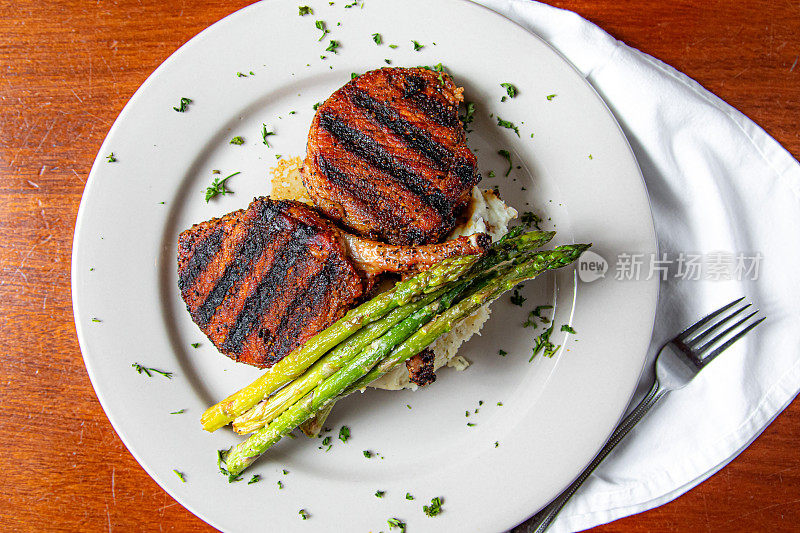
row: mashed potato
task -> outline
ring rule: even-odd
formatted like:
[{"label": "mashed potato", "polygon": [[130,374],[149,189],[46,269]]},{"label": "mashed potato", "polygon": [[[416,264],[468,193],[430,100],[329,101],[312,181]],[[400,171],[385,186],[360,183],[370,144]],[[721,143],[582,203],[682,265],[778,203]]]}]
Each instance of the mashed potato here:
[{"label": "mashed potato", "polygon": [[[508,223],[518,215],[514,208],[507,206],[492,190],[484,190],[474,187],[472,191],[470,201],[464,214],[464,221],[455,228],[448,238],[451,239],[484,231],[495,241],[504,235],[508,230]],[[468,367],[470,363],[457,353],[460,346],[480,330],[490,315],[489,306],[483,306],[473,314],[456,325],[454,329],[439,338],[430,346],[435,355],[434,369],[437,370],[444,366],[462,370]],[[298,157],[280,159],[278,163],[270,172],[272,179],[272,190],[269,196],[274,199],[292,199],[311,204],[311,200],[301,178],[302,160]],[[408,372],[405,365],[399,365],[369,386],[389,390],[397,390],[405,388],[417,389],[417,385],[409,382]]]}]

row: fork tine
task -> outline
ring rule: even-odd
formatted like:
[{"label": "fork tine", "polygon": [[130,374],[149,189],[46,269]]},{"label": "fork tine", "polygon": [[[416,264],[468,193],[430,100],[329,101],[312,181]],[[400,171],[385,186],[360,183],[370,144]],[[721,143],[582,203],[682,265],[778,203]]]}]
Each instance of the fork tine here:
[{"label": "fork tine", "polygon": [[724,315],[715,322],[710,324],[708,328],[689,339],[683,341],[688,347],[693,348],[701,344],[701,341],[709,337],[713,333],[729,322],[752,305],[753,304],[747,303],[747,304],[739,308],[726,316]]},{"label": "fork tine", "polygon": [[743,300],[746,297],[742,297],[709,314],[680,333],[676,338],[676,340],[683,342],[691,335],[719,315],[725,311]]},{"label": "fork tine", "polygon": [[[766,317],[762,317],[745,328],[733,337],[717,348],[715,349],[706,356],[702,358],[701,362],[702,368],[709,363],[733,344],[766,319]],[[759,311],[756,311],[738,322],[719,335],[713,340],[703,346],[702,350],[709,348],[711,344],[722,339],[726,335],[742,324],[757,313]]]}]

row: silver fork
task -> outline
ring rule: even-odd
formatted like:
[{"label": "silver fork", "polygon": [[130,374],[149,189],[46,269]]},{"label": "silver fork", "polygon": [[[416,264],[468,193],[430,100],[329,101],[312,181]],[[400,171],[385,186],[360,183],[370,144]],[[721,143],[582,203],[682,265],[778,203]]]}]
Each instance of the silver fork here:
[{"label": "silver fork", "polygon": [[617,427],[608,441],[587,467],[573,483],[550,503],[515,531],[523,531],[527,533],[542,533],[547,529],[564,506],[582,484],[613,449],[650,410],[655,404],[669,392],[683,388],[707,365],[724,351],[763,321],[765,317],[746,323],[757,314],[757,310],[740,319],[720,333],[715,333],[752,305],[743,303],[744,296],[726,305],[703,318],[666,343],[659,352],[656,361],[655,381],[649,392],[637,406]]}]

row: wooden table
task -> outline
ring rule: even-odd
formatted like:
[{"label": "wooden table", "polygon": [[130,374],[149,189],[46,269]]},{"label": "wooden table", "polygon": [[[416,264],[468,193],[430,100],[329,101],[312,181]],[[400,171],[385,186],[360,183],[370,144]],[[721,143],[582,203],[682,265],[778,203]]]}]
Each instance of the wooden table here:
[{"label": "wooden table", "polygon": [[[163,60],[199,31],[249,2],[242,0],[217,1],[107,0],[0,0],[0,315],[1,447],[0,522],[5,530],[137,530],[206,531],[212,529],[179,505],[149,478],[120,442],[97,401],[83,364],[72,319],[70,292],[70,257],[73,227],[85,180],[95,155],[112,122],[141,83]],[[796,157],[800,156],[800,37],[800,4],[792,0],[727,2],[630,0],[572,0],[553,3],[580,13],[620,39],[668,63],[691,76],[760,124]],[[596,531],[785,531],[800,528],[800,403],[794,402],[753,445],[719,473],[683,497],[660,508],[601,527]]]}]

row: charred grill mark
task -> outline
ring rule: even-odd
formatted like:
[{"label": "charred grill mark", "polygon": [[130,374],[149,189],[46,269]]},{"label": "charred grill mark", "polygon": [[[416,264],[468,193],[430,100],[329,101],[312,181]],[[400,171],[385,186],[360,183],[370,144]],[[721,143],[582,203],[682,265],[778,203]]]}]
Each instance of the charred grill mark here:
[{"label": "charred grill mark", "polygon": [[248,275],[256,261],[261,255],[272,236],[278,229],[269,223],[278,215],[278,210],[273,204],[261,203],[252,226],[248,231],[240,246],[232,256],[222,275],[203,303],[191,314],[200,327],[208,324],[215,311],[223,302],[231,289],[239,282]]},{"label": "charred grill mark", "polygon": [[412,148],[426,156],[440,169],[446,171],[454,157],[450,150],[441,144],[433,140],[428,133],[404,119],[393,109],[382,102],[373,98],[361,90],[353,90],[350,96],[352,103],[356,106],[368,112],[381,124],[400,137]]},{"label": "charred grill mark", "polygon": [[[182,293],[190,287],[205,269],[222,247],[223,228],[219,227],[204,239],[195,245],[191,255],[185,267],[180,273],[178,282],[179,288]],[[188,244],[181,243],[182,247]]]},{"label": "charred grill mark", "polygon": [[423,91],[425,86],[425,82],[420,76],[416,75],[411,75],[403,77],[404,83],[404,87],[403,91],[404,97],[410,97],[418,94]]},{"label": "charred grill mark", "polygon": [[459,125],[459,122],[456,109],[452,106],[443,102],[437,98],[427,96],[421,93],[411,95],[407,97],[414,105],[436,124],[447,127],[455,127]]},{"label": "charred grill mark", "polygon": [[307,253],[308,241],[317,233],[314,229],[307,226],[302,226],[293,232],[290,240],[283,248],[273,264],[255,290],[246,300],[242,310],[236,318],[222,346],[223,350],[234,353],[241,353],[245,341],[258,321],[261,314],[273,304],[273,300],[280,297],[279,285],[283,282],[289,270],[297,263],[298,259],[305,261],[310,258]]},{"label": "charred grill mark", "polygon": [[452,170],[453,174],[458,177],[463,187],[466,188],[476,185],[482,178],[475,167],[463,157],[459,157],[454,162]]},{"label": "charred grill mark", "polygon": [[271,334],[271,338],[274,340],[267,364],[271,365],[281,359],[292,349],[296,346],[299,335],[306,329],[307,324],[320,316],[325,309],[322,307],[335,280],[342,274],[337,267],[336,257],[329,255],[321,271],[312,278],[307,287],[294,298],[284,312],[280,323]]},{"label": "charred grill mark", "polygon": [[376,141],[362,132],[350,127],[332,113],[320,113],[320,125],[344,146],[347,150],[363,159],[375,167],[393,176],[399,184],[418,196],[424,203],[437,211],[444,221],[448,221],[452,219],[451,211],[452,207],[448,198],[440,191],[431,186],[421,177],[398,162]]}]

